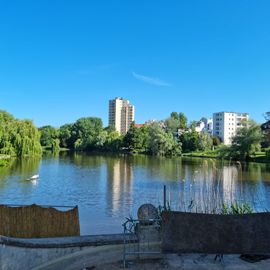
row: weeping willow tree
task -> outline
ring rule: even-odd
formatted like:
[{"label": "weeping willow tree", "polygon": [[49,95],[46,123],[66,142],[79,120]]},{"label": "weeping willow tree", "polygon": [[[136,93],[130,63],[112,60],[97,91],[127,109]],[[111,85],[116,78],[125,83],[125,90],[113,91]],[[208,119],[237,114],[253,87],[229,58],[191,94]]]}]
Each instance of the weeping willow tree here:
[{"label": "weeping willow tree", "polygon": [[41,155],[42,149],[40,143],[40,134],[38,130],[30,120],[20,120],[16,119],[10,114],[4,111],[0,111],[0,154],[6,155],[17,156],[26,156]]}]

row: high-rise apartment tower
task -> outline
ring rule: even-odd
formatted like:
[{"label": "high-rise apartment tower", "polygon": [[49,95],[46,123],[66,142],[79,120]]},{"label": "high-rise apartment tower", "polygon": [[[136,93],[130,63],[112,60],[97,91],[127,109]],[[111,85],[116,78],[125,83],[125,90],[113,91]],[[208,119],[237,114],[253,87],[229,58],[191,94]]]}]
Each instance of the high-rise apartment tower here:
[{"label": "high-rise apartment tower", "polygon": [[222,142],[226,145],[227,145],[231,144],[232,140],[232,138],[236,135],[237,129],[238,129],[247,125],[247,121],[249,120],[249,115],[248,113],[226,112],[219,112],[213,114],[213,135],[221,138]]},{"label": "high-rise apartment tower", "polygon": [[131,105],[129,101],[119,97],[109,101],[109,125],[115,127],[116,131],[117,131],[121,134],[126,134],[129,129],[131,124],[134,120],[135,116],[135,106]]}]

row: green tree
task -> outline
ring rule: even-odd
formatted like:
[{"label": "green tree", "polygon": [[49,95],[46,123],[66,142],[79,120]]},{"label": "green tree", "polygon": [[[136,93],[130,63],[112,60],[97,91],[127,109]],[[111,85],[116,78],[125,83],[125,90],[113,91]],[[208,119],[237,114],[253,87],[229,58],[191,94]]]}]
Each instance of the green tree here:
[{"label": "green tree", "polygon": [[146,151],[147,130],[147,127],[144,126],[140,128],[135,127],[134,123],[133,123],[125,136],[124,135],[123,142],[123,146],[127,148],[131,151],[133,151],[141,153]]},{"label": "green tree", "polygon": [[207,125],[207,121],[208,121],[206,117],[202,117],[200,120],[200,122],[204,122],[205,124],[206,125]]},{"label": "green tree", "polygon": [[74,142],[72,136],[72,130],[73,124],[66,124],[62,126],[61,126],[59,130],[59,133],[60,147],[67,148],[71,149],[74,148]]},{"label": "green tree", "polygon": [[103,150],[105,147],[106,143],[108,140],[108,132],[105,130],[101,130],[103,131],[100,131],[97,135],[95,139],[94,148],[98,150]]},{"label": "green tree", "polygon": [[242,128],[238,129],[236,134],[233,138],[232,140],[232,144],[230,148],[230,150],[232,157],[242,159],[246,159],[256,152],[260,150],[261,145],[260,144],[262,140],[262,134],[260,126],[259,126],[254,122],[250,121],[248,125]]},{"label": "green tree", "polygon": [[[269,126],[270,116],[270,112],[266,112],[264,115],[266,122],[267,123],[265,123],[260,127],[262,127],[263,135],[263,140],[261,144],[263,148],[268,148],[270,145],[270,129],[266,127]],[[264,125],[265,125],[267,126],[263,128]]]},{"label": "green tree", "polygon": [[177,112],[173,112],[169,115],[171,116],[165,120],[165,124],[167,132],[170,132],[174,134],[176,133],[179,127],[179,119],[178,114]]},{"label": "green tree", "polygon": [[140,135],[139,128],[136,128],[134,124],[135,123],[132,123],[129,130],[128,131],[125,135],[123,139],[123,145],[126,149],[127,148],[132,151],[136,151],[140,150]]},{"label": "green tree", "polygon": [[52,141],[51,148],[52,152],[55,152],[56,153],[60,151],[60,140],[57,138],[56,138]]},{"label": "green tree", "polygon": [[59,131],[55,128],[49,125],[48,126],[44,126],[40,128],[39,129],[41,135],[40,138],[40,142],[42,146],[46,148],[56,152],[59,151],[60,148],[59,143],[60,145],[59,135]]},{"label": "green tree", "polygon": [[180,112],[179,115],[179,128],[183,130],[187,129],[188,124],[186,123],[188,123],[188,119],[187,118],[183,112]]},{"label": "green tree", "polygon": [[0,111],[0,153],[3,154],[15,156],[20,156],[41,155],[42,149],[40,143],[40,134],[37,128],[33,125],[32,121],[28,120],[20,120],[16,119],[10,114],[4,111]]},{"label": "green tree", "polygon": [[181,145],[174,137],[171,133],[166,133],[156,122],[148,127],[148,141],[147,139],[148,152],[153,155],[166,156],[176,156],[180,154],[181,154]]},{"label": "green tree", "polygon": [[265,120],[268,121],[270,120],[270,112],[266,112],[264,115]]},{"label": "green tree", "polygon": [[198,150],[203,151],[207,151],[211,150],[213,145],[213,141],[211,135],[207,132],[204,131],[199,134],[199,138],[197,143],[198,145]]},{"label": "green tree", "polygon": [[71,135],[70,140],[71,144],[75,150],[80,150],[82,151],[87,150],[91,150],[95,149],[96,143],[96,139],[101,131],[103,130],[102,125],[102,121],[100,118],[92,117],[87,117],[85,118],[81,118],[76,121],[72,126],[71,131]]},{"label": "green tree", "polygon": [[116,130],[114,126],[108,126],[103,129],[109,133],[116,132]]},{"label": "green tree", "polygon": [[217,136],[213,136],[212,138],[213,142],[213,146],[219,146],[221,143],[221,139],[218,137]]},{"label": "green tree", "polygon": [[181,140],[183,152],[190,152],[199,150],[199,136],[198,132],[195,131],[195,129],[192,129],[187,132],[183,133],[180,137],[180,142]]},{"label": "green tree", "polygon": [[266,148],[270,146],[270,130],[266,130],[268,131],[265,131],[263,135],[263,139],[262,146]]},{"label": "green tree", "polygon": [[174,134],[174,135],[177,133],[178,129],[185,130],[187,129],[187,119],[184,113],[180,112],[179,114],[176,112],[172,112],[170,116],[170,117],[165,120],[165,124],[167,132],[170,132]]},{"label": "green tree", "polygon": [[190,126],[189,124],[190,129],[194,129],[194,131],[198,123],[198,121],[194,121],[194,120],[190,122]]},{"label": "green tree", "polygon": [[17,156],[26,156],[41,155],[42,153],[42,149],[40,143],[40,134],[37,128],[33,125],[32,121],[28,120],[16,120],[16,124],[15,125],[17,126],[16,133],[13,144],[14,144]]},{"label": "green tree", "polygon": [[109,151],[116,152],[120,151],[122,146],[123,136],[119,136],[121,135],[114,129],[116,128],[110,128],[105,130],[108,132],[107,140],[105,146],[105,151]]},{"label": "green tree", "polygon": [[167,131],[172,133],[175,134],[179,128],[180,127],[180,123],[178,118],[172,117],[170,117],[165,120],[166,129]]},{"label": "green tree", "polygon": [[179,120],[179,116],[177,112],[172,112],[170,116],[170,117],[174,119]]}]

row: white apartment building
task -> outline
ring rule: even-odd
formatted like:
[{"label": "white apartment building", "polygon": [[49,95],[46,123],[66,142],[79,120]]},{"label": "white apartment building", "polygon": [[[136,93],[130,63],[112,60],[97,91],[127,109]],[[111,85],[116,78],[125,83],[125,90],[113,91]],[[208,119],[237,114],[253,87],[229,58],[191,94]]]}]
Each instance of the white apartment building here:
[{"label": "white apartment building", "polygon": [[203,132],[207,132],[212,135],[213,133],[213,122],[212,118],[208,119],[206,120],[208,121],[199,121],[196,127],[195,126],[195,130],[199,133]]},{"label": "white apartment building", "polygon": [[109,125],[115,127],[116,131],[117,131],[121,134],[126,134],[129,129],[131,124],[134,120],[135,116],[135,106],[131,105],[129,101],[119,97],[109,101]]},{"label": "white apartment building", "polygon": [[232,140],[232,139],[236,134],[237,129],[246,126],[249,119],[249,115],[248,113],[226,112],[219,112],[213,114],[213,136],[216,136],[220,138],[225,145],[227,145],[231,144]]}]

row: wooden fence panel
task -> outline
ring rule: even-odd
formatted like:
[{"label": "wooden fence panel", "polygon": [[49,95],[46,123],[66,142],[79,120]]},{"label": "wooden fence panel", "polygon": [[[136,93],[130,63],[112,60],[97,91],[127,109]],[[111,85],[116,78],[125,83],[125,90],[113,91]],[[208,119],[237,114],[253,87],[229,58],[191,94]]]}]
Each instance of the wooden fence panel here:
[{"label": "wooden fence panel", "polygon": [[70,236],[76,236],[80,235],[79,217],[78,210],[77,206],[70,210],[66,211],[61,211],[51,207],[47,208],[43,207],[34,204],[29,206],[15,207],[0,205],[0,235],[12,237],[25,238],[59,237]]}]

